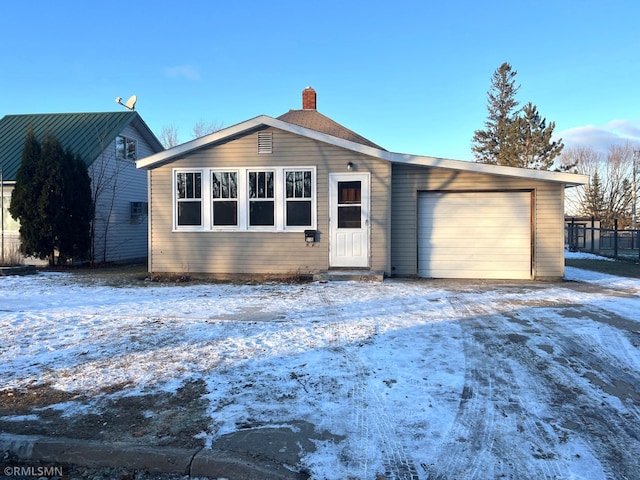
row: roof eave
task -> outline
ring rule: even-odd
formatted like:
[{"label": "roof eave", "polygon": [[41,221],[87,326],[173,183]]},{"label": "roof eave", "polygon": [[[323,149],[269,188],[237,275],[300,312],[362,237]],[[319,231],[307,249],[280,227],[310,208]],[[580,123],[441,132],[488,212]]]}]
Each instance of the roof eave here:
[{"label": "roof eave", "polygon": [[164,151],[165,149],[161,142],[158,139],[153,132],[146,123],[139,113],[135,112],[136,114],[131,121],[135,126],[145,140],[152,148],[156,152]]},{"label": "roof eave", "polygon": [[389,153],[387,160],[397,163],[402,163],[412,165],[436,167],[475,173],[496,175],[519,178],[524,178],[549,182],[562,183],[568,186],[577,186],[589,183],[589,176],[580,174],[533,169],[503,166],[434,157],[430,157],[396,153]]},{"label": "roof eave", "polygon": [[565,184],[569,186],[582,185],[588,183],[589,176],[584,175],[492,165],[487,164],[440,158],[397,153],[364,145],[283,121],[264,115],[257,117],[158,153],[140,160],[136,162],[137,168],[155,168],[191,151],[213,144],[263,126],[273,127],[349,150],[358,153],[382,159],[390,162],[421,166],[445,168],[454,170],[531,179]]}]

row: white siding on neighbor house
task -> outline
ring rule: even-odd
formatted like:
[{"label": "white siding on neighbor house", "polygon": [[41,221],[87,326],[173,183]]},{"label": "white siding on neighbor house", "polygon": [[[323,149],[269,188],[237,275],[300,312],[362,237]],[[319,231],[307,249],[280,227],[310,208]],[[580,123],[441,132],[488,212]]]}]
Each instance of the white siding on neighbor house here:
[{"label": "white siding on neighbor house", "polygon": [[457,171],[428,167],[394,164],[393,168],[391,225],[392,269],[393,275],[413,276],[418,274],[418,192],[427,191],[435,192],[442,191],[460,192],[467,191],[504,191],[529,190],[533,192],[532,234],[533,238],[532,252],[533,276],[538,279],[563,277],[564,272],[563,214],[564,206],[564,184]]},{"label": "white siding on neighbor house", "polygon": [[[304,274],[327,270],[329,261],[329,172],[347,172],[347,164],[352,161],[359,172],[371,172],[370,269],[388,271],[390,252],[387,234],[388,228],[389,198],[388,178],[391,169],[387,162],[269,127],[266,131],[273,132],[273,154],[257,154],[257,131],[222,144],[192,152],[185,157],[150,170],[150,190],[151,254],[149,270],[153,273],[180,273],[225,275],[230,274]],[[173,199],[172,168],[285,167],[316,166],[316,197],[318,241],[314,244],[306,244],[303,232],[213,231],[186,232],[173,230]]]},{"label": "white siding on neighbor house", "polygon": [[12,261],[16,259],[24,264],[31,265],[47,265],[48,261],[39,259],[34,257],[24,257],[19,251],[21,242],[19,230],[20,226],[19,222],[13,219],[9,212],[9,208],[11,200],[11,196],[14,188],[13,184],[9,185],[5,184],[2,189],[4,198],[3,205],[2,225],[0,225],[0,256],[6,262]]},{"label": "white siding on neighbor house", "polygon": [[[131,218],[131,202],[147,202],[147,171],[137,169],[134,162],[127,160],[115,160],[115,141],[108,146],[100,157],[94,161],[89,170],[92,181],[92,189],[95,193],[96,185],[100,185],[102,192],[98,197],[96,210],[94,247],[95,251],[94,257],[96,262],[112,262],[127,261],[145,258],[148,253],[148,223],[146,213],[137,218]],[[138,158],[143,158],[152,154],[152,149],[134,127],[130,125],[121,132],[123,136],[137,140],[137,150]]]},{"label": "white siding on neighbor house", "polygon": [[13,185],[6,185],[6,184],[2,186],[2,217],[2,223],[0,226],[1,231],[5,234],[12,233],[19,233],[19,222],[11,217],[9,210],[11,199],[12,194],[14,187]]}]

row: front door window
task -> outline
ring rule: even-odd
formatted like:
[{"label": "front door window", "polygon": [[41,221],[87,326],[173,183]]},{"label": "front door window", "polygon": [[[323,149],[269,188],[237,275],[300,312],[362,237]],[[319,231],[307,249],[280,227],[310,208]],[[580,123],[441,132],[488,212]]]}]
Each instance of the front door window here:
[{"label": "front door window", "polygon": [[361,200],[361,181],[340,181],[338,184],[338,228],[361,228],[361,211],[362,207]]}]

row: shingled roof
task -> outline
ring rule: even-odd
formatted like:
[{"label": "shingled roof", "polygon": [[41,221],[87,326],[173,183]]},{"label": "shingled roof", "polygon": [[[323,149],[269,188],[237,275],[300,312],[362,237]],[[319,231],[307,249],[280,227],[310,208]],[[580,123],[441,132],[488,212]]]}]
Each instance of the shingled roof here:
[{"label": "shingled roof", "polygon": [[316,92],[311,87],[307,87],[303,92],[303,108],[300,110],[290,110],[286,113],[276,118],[277,119],[296,125],[340,138],[374,148],[382,150],[387,150],[318,112],[316,108]]},{"label": "shingled roof", "polygon": [[0,119],[0,164],[2,168],[4,181],[14,181],[20,164],[26,136],[29,127],[31,126],[37,139],[41,142],[46,132],[58,139],[64,147],[79,155],[89,165],[95,161],[109,144],[131,123],[135,127],[156,152],[164,150],[162,145],[144,122],[137,112],[133,111],[120,112],[37,114],[8,115]]}]

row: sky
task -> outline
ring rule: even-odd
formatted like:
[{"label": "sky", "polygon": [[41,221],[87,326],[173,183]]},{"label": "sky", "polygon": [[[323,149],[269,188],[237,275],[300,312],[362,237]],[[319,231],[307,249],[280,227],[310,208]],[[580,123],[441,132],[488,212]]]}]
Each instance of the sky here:
[{"label": "sky", "polygon": [[447,1],[370,1],[326,0],[322,2],[265,1],[125,1],[94,2],[37,0],[4,3],[0,20],[0,114],[118,111],[124,109],[113,100],[137,95],[136,109],[157,137],[165,127],[176,127],[181,143],[190,140],[197,122],[228,127],[262,114],[274,117],[301,106],[301,91],[309,85],[316,90],[318,111],[391,151],[472,161],[471,142],[474,131],[483,128],[487,115],[487,97],[493,72],[505,61],[517,72],[516,80],[521,86],[516,98],[523,105],[531,100],[548,122],[555,122],[555,133],[568,147],[586,145],[602,151],[615,142],[640,146],[640,4],[635,0],[595,1],[591,0]]}]

